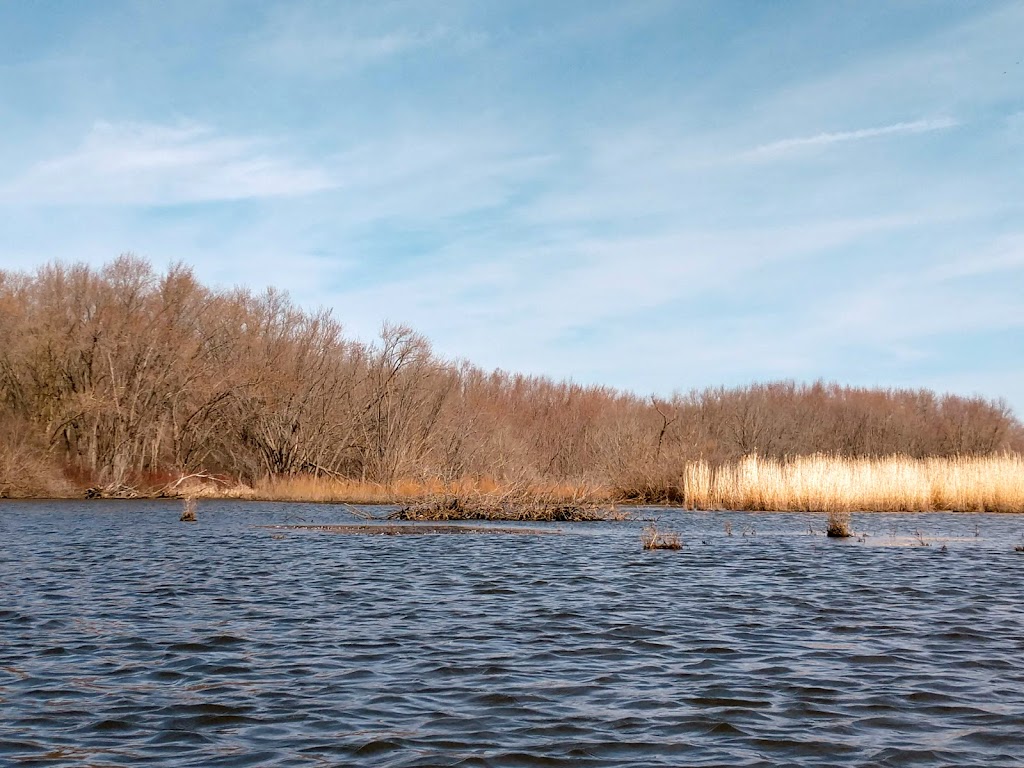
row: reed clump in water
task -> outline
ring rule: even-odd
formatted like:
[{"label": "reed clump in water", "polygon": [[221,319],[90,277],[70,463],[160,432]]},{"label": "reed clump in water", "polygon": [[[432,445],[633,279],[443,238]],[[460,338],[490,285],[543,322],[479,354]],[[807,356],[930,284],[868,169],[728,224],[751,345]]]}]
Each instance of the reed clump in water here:
[{"label": "reed clump in water", "polygon": [[566,494],[563,489],[551,489],[514,485],[507,489],[449,491],[416,500],[390,515],[389,519],[434,521],[443,520],[507,520],[526,521],[581,522],[624,519],[627,515],[617,509],[614,505],[593,496],[583,488],[574,494]]},{"label": "reed clump in water", "polygon": [[651,524],[643,528],[641,532],[641,542],[643,550],[679,550],[684,547],[679,534],[674,532],[665,532],[659,531],[655,525]]},{"label": "reed clump in water", "polygon": [[826,532],[826,536],[834,538],[848,538],[852,536],[851,521],[849,512],[833,511],[828,514]]},{"label": "reed clump in water", "polygon": [[800,457],[782,461],[749,456],[736,463],[714,468],[704,462],[696,462],[684,467],[685,507],[696,509],[728,509],[758,511],[789,511],[848,512],[866,510],[893,512],[946,510],[986,512],[1024,512],[1024,457],[1016,453],[995,456],[915,459],[903,456],[855,459],[824,455]]},{"label": "reed clump in water", "polygon": [[190,496],[185,498],[182,513],[180,517],[180,521],[185,522],[197,522],[197,516],[196,512],[197,504],[195,497]]}]

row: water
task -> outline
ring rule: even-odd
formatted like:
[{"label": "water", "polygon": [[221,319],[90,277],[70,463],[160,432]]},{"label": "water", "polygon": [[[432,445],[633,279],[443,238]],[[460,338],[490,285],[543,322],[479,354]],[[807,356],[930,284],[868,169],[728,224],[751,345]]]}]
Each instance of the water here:
[{"label": "water", "polygon": [[1013,552],[1024,530],[1022,517],[979,515],[855,515],[854,527],[872,534],[863,541],[834,541],[807,532],[822,519],[804,515],[646,511],[688,542],[681,552],[643,552],[638,544],[641,522],[552,526],[562,535],[357,536],[255,527],[290,522],[352,523],[342,507],[201,502],[198,524],[178,523],[178,503],[0,503],[0,765],[335,766],[529,766],[1024,765],[1024,553]]}]

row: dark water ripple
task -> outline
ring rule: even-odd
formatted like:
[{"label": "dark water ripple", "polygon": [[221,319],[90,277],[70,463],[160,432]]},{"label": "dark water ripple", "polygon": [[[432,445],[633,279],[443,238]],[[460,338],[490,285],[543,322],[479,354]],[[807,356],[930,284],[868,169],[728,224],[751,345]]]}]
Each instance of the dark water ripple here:
[{"label": "dark water ripple", "polygon": [[352,521],[342,508],[206,502],[195,526],[178,523],[179,505],[158,503],[6,503],[0,506],[0,765],[349,766],[846,766],[1024,765],[1024,554],[1012,551],[1024,531],[1022,517],[980,515],[867,515],[854,521],[871,534],[864,542],[836,542],[807,532],[821,520],[810,516],[659,512],[662,526],[682,531],[688,545],[682,552],[642,552],[636,524],[561,526],[562,536],[349,536],[255,528],[255,524]]}]

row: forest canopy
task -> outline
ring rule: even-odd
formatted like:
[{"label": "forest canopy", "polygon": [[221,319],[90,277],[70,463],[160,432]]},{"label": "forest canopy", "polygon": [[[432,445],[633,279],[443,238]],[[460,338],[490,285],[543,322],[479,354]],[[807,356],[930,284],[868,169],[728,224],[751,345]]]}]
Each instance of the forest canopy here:
[{"label": "forest canopy", "polygon": [[160,273],[144,260],[128,254],[99,269],[80,264],[51,263],[30,273],[0,271],[0,497],[17,485],[38,485],[37,493],[56,492],[56,486],[126,486],[200,471],[250,483],[270,477],[305,474],[386,484],[402,478],[591,483],[614,488],[626,497],[656,498],[670,487],[687,461],[703,460],[714,466],[751,456],[779,459],[820,453],[846,457],[908,456],[913,457],[980,456],[1024,449],[1024,429],[1004,402],[904,389],[865,389],[826,383],[772,382],[731,389],[710,388],[662,398],[481,368],[437,356],[426,338],[405,326],[385,325],[372,345],[351,340],[329,312],[301,309],[279,290],[211,289],[201,284],[187,265],[175,264]]}]

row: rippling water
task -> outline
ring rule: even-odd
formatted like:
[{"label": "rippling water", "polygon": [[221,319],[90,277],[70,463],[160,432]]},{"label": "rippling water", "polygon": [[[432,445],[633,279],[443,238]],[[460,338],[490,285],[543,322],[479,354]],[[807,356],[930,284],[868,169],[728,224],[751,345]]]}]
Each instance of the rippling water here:
[{"label": "rippling water", "polygon": [[558,525],[561,535],[364,536],[259,528],[265,524],[353,522],[342,507],[201,502],[199,524],[178,523],[180,505],[168,503],[5,503],[0,506],[0,765],[334,766],[527,766],[1024,765],[1024,554],[1013,551],[1024,532],[1024,517],[978,515],[865,515],[853,518],[865,541],[825,539],[821,519],[805,515],[641,511],[683,534],[688,547],[679,552],[643,552],[639,545],[640,523]]}]

